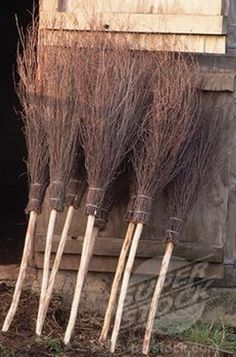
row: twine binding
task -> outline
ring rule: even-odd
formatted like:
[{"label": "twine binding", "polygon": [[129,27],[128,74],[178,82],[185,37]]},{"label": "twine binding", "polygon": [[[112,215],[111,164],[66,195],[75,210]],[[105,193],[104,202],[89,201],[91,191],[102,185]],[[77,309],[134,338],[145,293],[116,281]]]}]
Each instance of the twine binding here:
[{"label": "twine binding", "polygon": [[37,212],[35,213],[40,214],[42,210],[42,207],[46,189],[46,186],[47,185],[36,182],[30,185],[29,198],[27,206],[25,210],[25,211],[28,215],[31,211]]},{"label": "twine binding", "polygon": [[149,223],[151,212],[153,200],[152,197],[146,195],[140,194],[138,194],[135,199],[134,204],[134,210],[132,218],[132,222],[136,224],[138,223],[147,224]]},{"label": "twine binding", "polygon": [[101,215],[101,211],[104,198],[105,194],[105,190],[101,188],[91,187],[89,187],[87,198],[86,208],[85,209],[85,213],[88,215],[93,215],[97,218],[99,218]]}]

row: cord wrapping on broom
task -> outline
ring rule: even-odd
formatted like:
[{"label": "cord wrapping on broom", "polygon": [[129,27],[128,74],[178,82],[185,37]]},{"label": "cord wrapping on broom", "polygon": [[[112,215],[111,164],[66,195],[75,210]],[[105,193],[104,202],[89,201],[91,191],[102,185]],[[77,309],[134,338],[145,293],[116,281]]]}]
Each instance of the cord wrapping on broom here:
[{"label": "cord wrapping on broom", "polygon": [[101,188],[93,187],[89,187],[87,197],[87,199],[85,211],[86,215],[93,215],[97,218],[99,218],[101,214],[101,206],[104,199],[105,194],[105,190]]},{"label": "cord wrapping on broom", "polygon": [[39,183],[35,182],[37,183],[32,183],[30,186],[29,198],[27,206],[25,210],[25,211],[28,215],[31,211],[35,211],[38,214],[40,214],[42,210],[42,206],[47,186],[45,183]]},{"label": "cord wrapping on broom", "polygon": [[181,231],[182,233],[183,225],[183,220],[177,217],[173,216],[169,218],[169,227],[166,231],[166,235],[165,240],[167,242],[172,242],[175,246],[178,242]]},{"label": "cord wrapping on broom", "polygon": [[65,204],[67,207],[72,206],[76,209],[78,209],[81,203],[82,198],[84,194],[87,184],[85,180],[70,179],[68,184],[67,189]]},{"label": "cord wrapping on broom", "polygon": [[50,186],[50,196],[49,200],[50,204],[50,208],[51,210],[54,209],[58,212],[62,212],[64,208],[65,196],[66,196],[65,187],[64,183],[62,181],[58,180],[53,180],[55,181],[51,181]]},{"label": "cord wrapping on broom", "polygon": [[137,224],[138,223],[148,224],[150,218],[152,206],[153,199],[149,196],[141,194],[137,194],[136,198],[134,202],[134,210],[132,220],[132,222]]},{"label": "cord wrapping on broom", "polygon": [[125,217],[125,221],[130,222],[132,221],[132,218],[134,213],[134,209],[133,209],[136,198],[136,195],[132,195],[129,200],[127,208]]},{"label": "cord wrapping on broom", "polygon": [[106,228],[108,222],[109,216],[110,211],[109,210],[102,207],[101,206],[100,212],[100,216],[98,217],[96,217],[95,224],[95,228],[96,226],[99,230],[100,231],[104,231]]}]

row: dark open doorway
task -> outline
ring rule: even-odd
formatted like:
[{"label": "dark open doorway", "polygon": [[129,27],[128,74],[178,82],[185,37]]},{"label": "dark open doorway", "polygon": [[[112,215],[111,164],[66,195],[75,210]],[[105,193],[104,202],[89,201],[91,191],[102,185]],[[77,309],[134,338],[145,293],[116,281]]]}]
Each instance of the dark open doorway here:
[{"label": "dark open doorway", "polygon": [[26,167],[24,161],[26,157],[26,152],[21,120],[20,115],[15,112],[20,110],[20,108],[14,87],[13,73],[16,69],[16,57],[18,38],[18,34],[15,16],[17,15],[18,21],[23,30],[31,22],[34,0],[1,0],[0,5],[0,34],[1,42],[0,71],[0,264],[8,264],[17,263],[20,259],[24,238],[24,234],[27,218],[24,213],[24,209],[27,201],[27,182]]}]

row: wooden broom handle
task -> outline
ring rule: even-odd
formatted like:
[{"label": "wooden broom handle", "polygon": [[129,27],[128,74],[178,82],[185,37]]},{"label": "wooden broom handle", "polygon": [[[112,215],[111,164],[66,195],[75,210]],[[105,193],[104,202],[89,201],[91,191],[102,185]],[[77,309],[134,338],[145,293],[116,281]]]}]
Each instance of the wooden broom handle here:
[{"label": "wooden broom handle", "polygon": [[116,301],[119,287],[125,264],[127,254],[129,250],[131,244],[134,231],[135,227],[135,224],[131,222],[128,227],[127,231],[122,247],[120,254],[116,271],[112,285],[112,287],[106,312],[104,320],[103,326],[99,340],[104,342],[107,338],[108,333],[111,320],[113,311],[114,311]]},{"label": "wooden broom handle", "polygon": [[75,209],[73,206],[69,206],[65,222],[63,228],[60,240],[56,254],[51,272],[49,279],[47,290],[45,296],[44,301],[41,302],[42,305],[39,307],[40,313],[38,315],[36,327],[36,334],[40,336],[42,332],[43,326],[49,305],[50,301],[53,291],[55,283],[56,276],[59,269],[60,264],[69,232]]},{"label": "wooden broom handle", "polygon": [[129,255],[125,269],[121,288],[118,304],[115,320],[115,322],[112,334],[111,341],[111,347],[110,349],[111,353],[114,353],[118,336],[121,322],[122,318],[123,309],[127,292],[132,269],[139,241],[140,238],[142,233],[143,228],[143,224],[142,223],[138,223],[136,227],[132,243],[130,250]]},{"label": "wooden broom handle", "polygon": [[40,297],[38,314],[37,319],[36,334],[38,334],[38,323],[42,315],[43,304],[47,289],[49,277],[50,269],[50,260],[52,244],[54,233],[55,226],[56,222],[57,212],[55,209],[52,209],[50,213],[48,226],[46,238],[46,243],[44,256],[43,273],[41,286],[41,290]]},{"label": "wooden broom handle", "polygon": [[166,250],[162,261],[160,273],[158,278],[157,281],[152,299],[149,311],[148,318],[146,326],[145,335],[143,345],[143,351],[142,349],[143,354],[147,355],[149,353],[150,343],[151,336],[155,318],[156,313],[160,299],[161,293],[163,289],[165,281],[169,266],[170,261],[174,247],[174,243],[170,242],[168,244],[167,242]]},{"label": "wooden broom handle", "polygon": [[95,216],[89,214],[88,218],[86,230],[83,245],[80,264],[78,273],[77,278],[75,290],[72,305],[69,320],[64,338],[64,342],[67,346],[71,338],[77,316],[78,309],[81,296],[82,290],[87,272],[92,250],[94,243],[94,238],[93,231],[95,220]]},{"label": "wooden broom handle", "polygon": [[12,301],[3,325],[2,330],[4,332],[8,331],[17,309],[26,276],[26,273],[30,258],[32,255],[33,243],[35,236],[37,218],[38,214],[34,211],[31,211],[30,213],[27,231],[26,234],[23,253],[18,276],[14,292]]}]

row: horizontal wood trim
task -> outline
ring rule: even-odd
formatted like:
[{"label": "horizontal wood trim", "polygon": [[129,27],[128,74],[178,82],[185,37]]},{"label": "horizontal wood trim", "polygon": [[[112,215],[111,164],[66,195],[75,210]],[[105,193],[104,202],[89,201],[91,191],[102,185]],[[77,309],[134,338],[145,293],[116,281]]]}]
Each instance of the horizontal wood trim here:
[{"label": "horizontal wood trim", "polygon": [[[17,264],[12,264],[10,265],[0,265],[0,280],[4,280],[13,281],[17,279],[19,272],[19,265]],[[32,281],[36,279],[37,275],[36,269],[32,268],[33,267],[28,267],[27,270],[27,281]]]},{"label": "horizontal wood trim", "polygon": [[[223,262],[223,246],[209,246],[200,244],[180,243],[175,247],[174,254],[175,256],[183,258],[187,260],[196,260],[204,258],[207,261],[221,263]],[[103,238],[99,237],[96,241],[94,252],[94,256],[110,256],[117,257],[120,253],[123,241],[122,239],[114,238]],[[165,249],[165,243],[152,240],[141,240],[139,244],[136,256],[139,258],[150,258],[164,255],[163,254]],[[65,249],[65,254],[81,254],[83,241],[83,237],[80,237],[76,240],[69,238],[67,241]],[[43,236],[38,236],[37,242],[35,248],[37,252],[44,252],[45,246],[45,241]],[[58,246],[59,236],[54,236],[54,240],[52,246],[52,252],[56,252]]]},{"label": "horizontal wood trim", "polygon": [[[174,51],[201,53],[226,53],[226,36],[194,35],[182,35],[160,34],[145,34],[137,33],[101,32],[101,36],[106,36],[115,41],[119,42],[121,38],[125,38],[131,49],[140,50],[158,51],[159,50],[168,49]],[[45,45],[62,45],[66,42],[67,46],[72,41],[77,41],[85,46],[88,40],[93,37],[93,32],[87,32],[85,37],[83,31],[67,31],[65,34],[65,42],[62,44],[62,36],[55,36],[55,31],[42,29],[43,40]]]},{"label": "horizontal wood trim", "polygon": [[208,91],[225,91],[234,92],[235,88],[235,74],[225,73],[204,73],[202,77],[201,86],[199,87],[203,90]]},{"label": "horizontal wood trim", "polygon": [[[89,271],[93,272],[114,273],[116,269],[118,258],[113,257],[95,256],[91,259],[89,267]],[[136,258],[135,261],[133,270],[139,274],[148,275],[158,275],[159,270],[160,272],[161,259],[154,259]],[[212,277],[222,279],[224,274],[224,268],[222,264],[209,263],[204,270],[199,270],[196,276],[201,278],[208,277]],[[77,271],[80,263],[80,259],[78,255],[72,254],[74,255],[65,254],[62,258],[60,269],[68,271]],[[186,261],[180,261],[172,259],[170,266],[169,271],[180,269],[187,266],[187,271],[185,271],[185,276],[192,276],[193,272],[192,271],[191,265],[188,266]],[[43,269],[43,253],[35,253],[35,264],[38,269]],[[55,256],[54,253],[51,257],[51,261],[50,266],[52,266],[52,262]]]},{"label": "horizontal wood trim", "polygon": [[220,35],[226,33],[226,23],[224,17],[220,15],[216,16],[188,15],[168,15],[146,14],[133,14],[111,13],[95,13],[91,14],[81,13],[68,13],[40,12],[40,27],[43,28],[62,29],[69,30],[83,30],[87,31],[92,30],[97,30],[101,31],[106,30],[114,32],[130,32],[153,33],[200,34],[216,34]]},{"label": "horizontal wood trim", "polygon": [[186,14],[209,15],[218,15],[222,14],[223,6],[223,0],[151,0],[88,0],[66,0],[65,3],[66,10],[70,12],[94,11],[99,12],[110,12],[133,13],[145,13],[168,14]]}]

